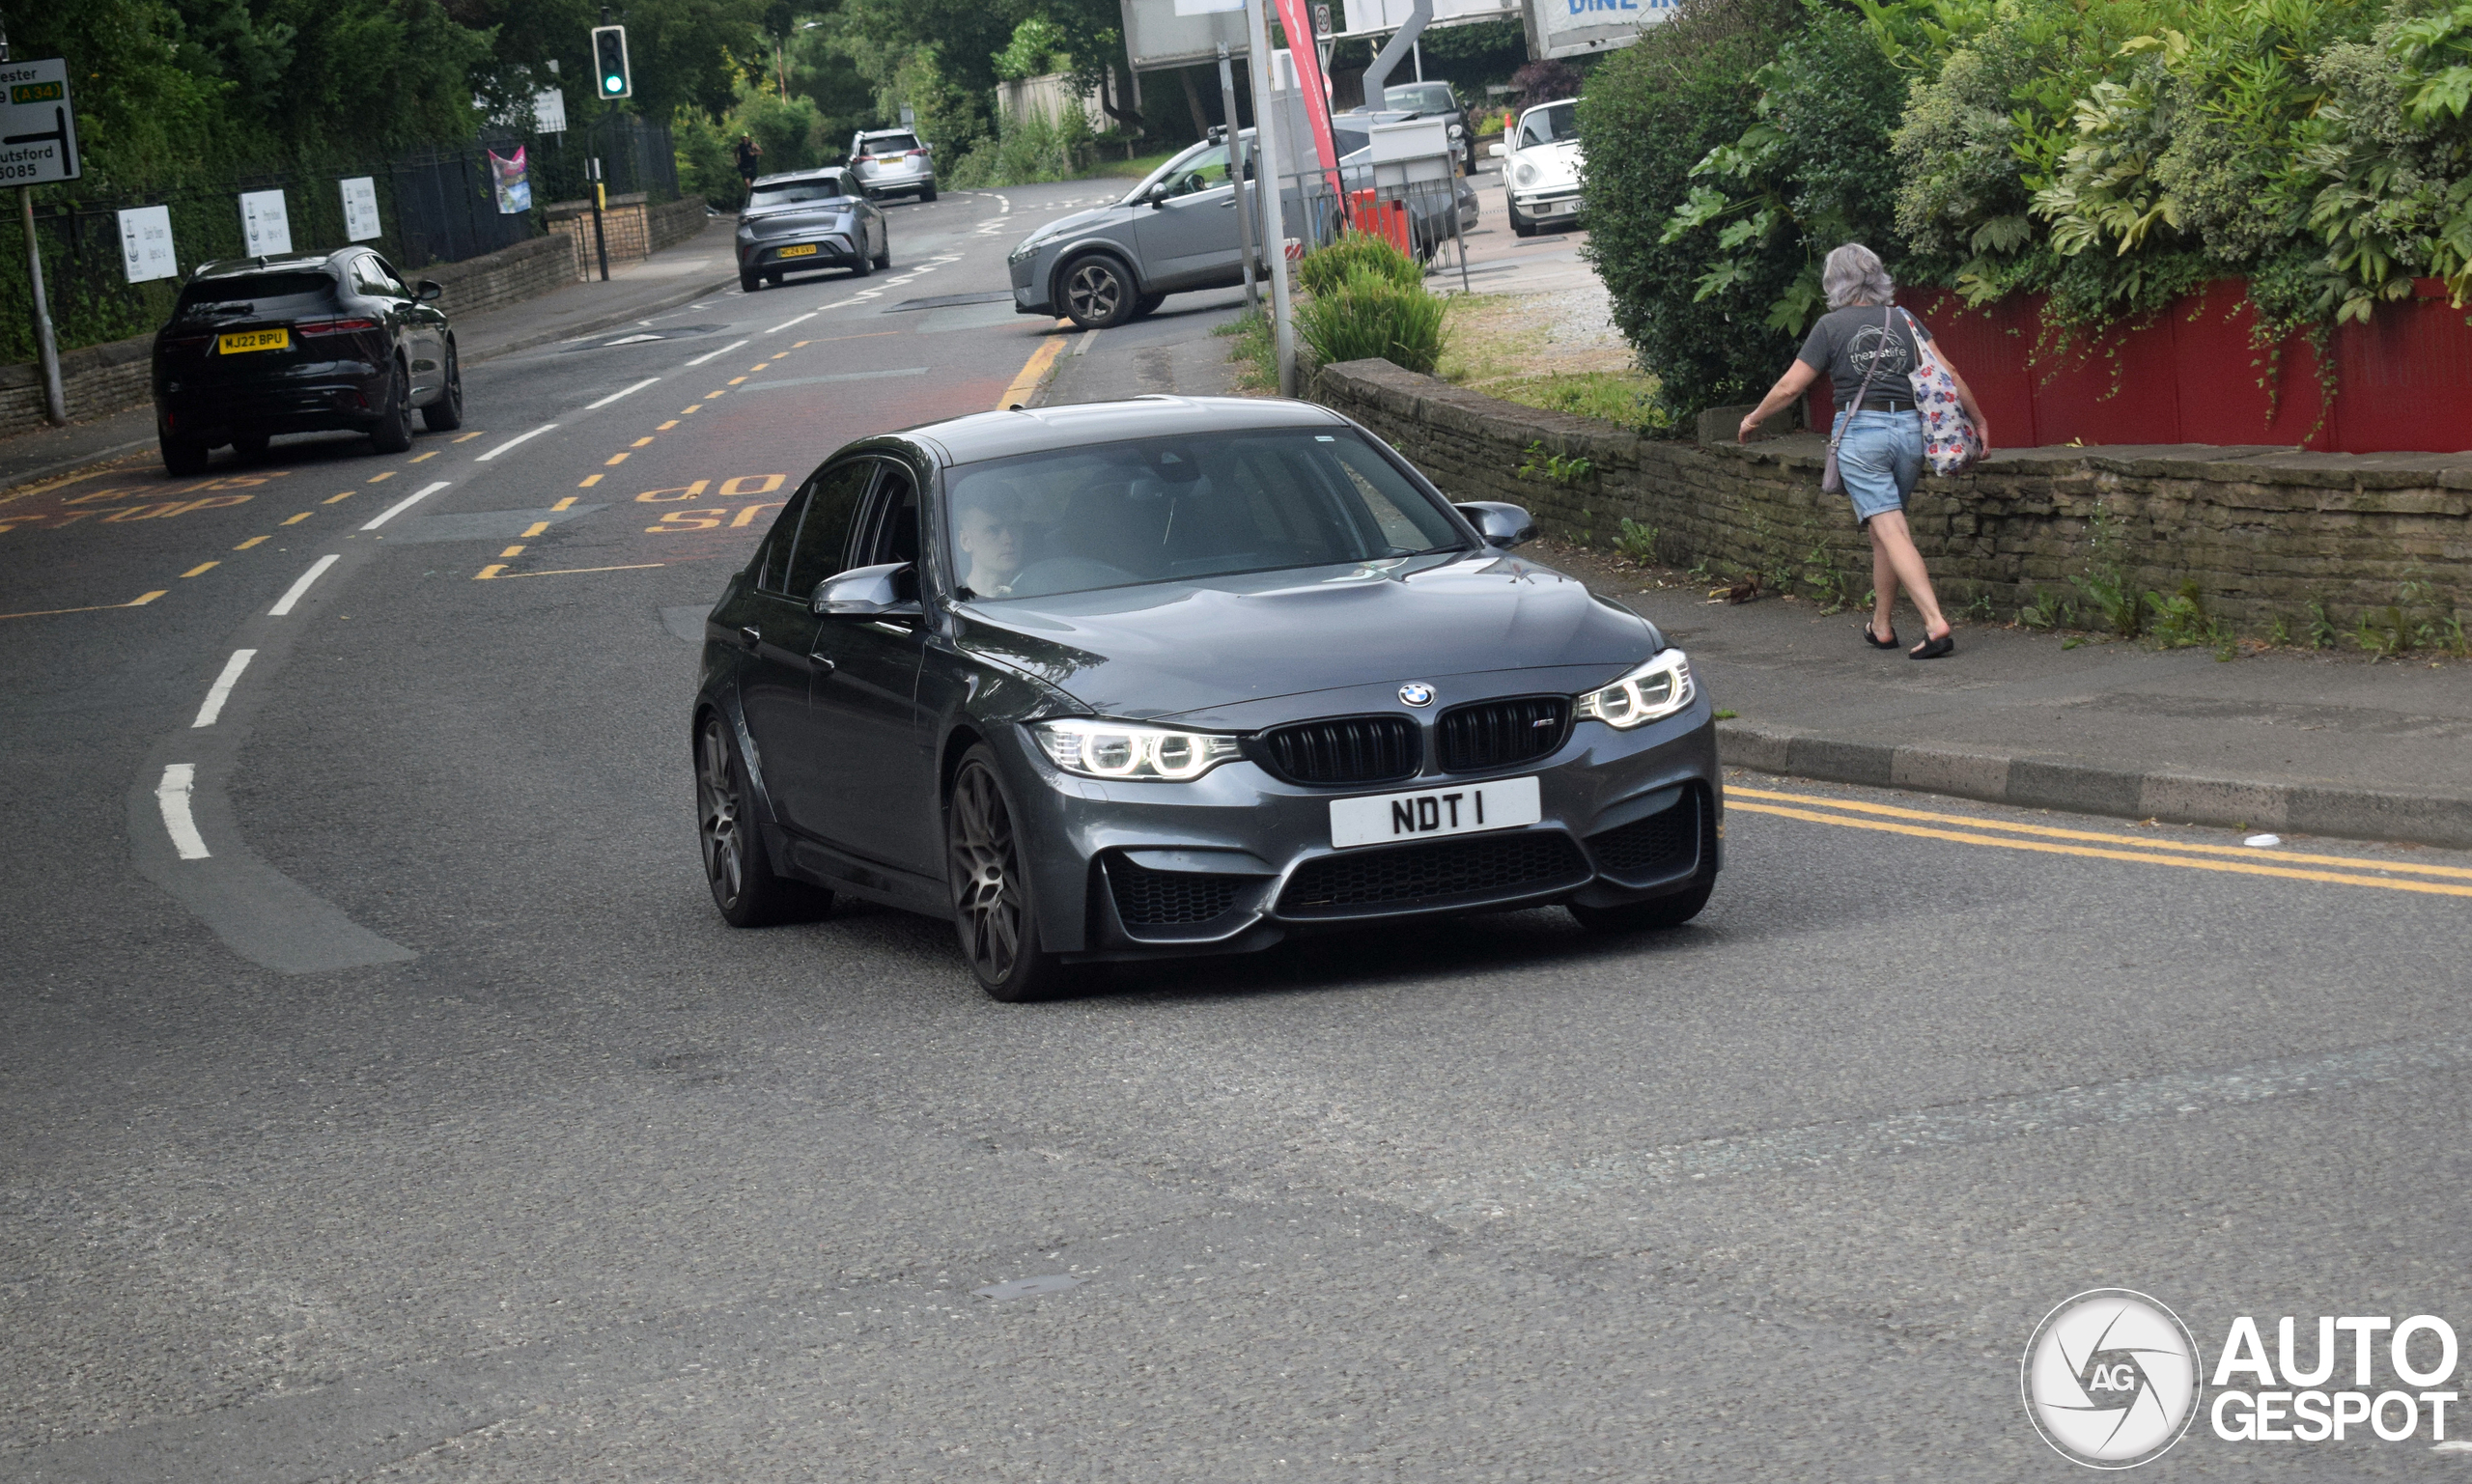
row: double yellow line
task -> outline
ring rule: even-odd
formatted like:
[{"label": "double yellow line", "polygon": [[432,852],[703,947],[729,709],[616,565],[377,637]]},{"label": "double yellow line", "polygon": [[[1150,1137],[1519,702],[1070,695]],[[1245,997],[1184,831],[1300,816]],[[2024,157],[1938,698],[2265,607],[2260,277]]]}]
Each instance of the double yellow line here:
[{"label": "double yellow line", "polygon": [[2165,866],[2458,897],[2472,897],[2472,869],[2323,854],[2274,853],[2247,847],[2207,845],[2020,824],[1819,797],[1731,787],[1726,791],[1727,811],[1769,815],[1806,822],[1972,845]]}]

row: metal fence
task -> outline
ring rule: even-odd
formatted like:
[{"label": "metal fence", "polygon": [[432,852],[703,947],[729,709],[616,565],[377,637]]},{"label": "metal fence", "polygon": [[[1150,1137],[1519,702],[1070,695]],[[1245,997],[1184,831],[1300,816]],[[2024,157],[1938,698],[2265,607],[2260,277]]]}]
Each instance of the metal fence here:
[{"label": "metal fence", "polygon": [[[677,197],[675,155],[668,126],[616,115],[588,129],[562,135],[488,134],[468,144],[417,149],[385,160],[239,176],[227,181],[124,198],[76,197],[74,184],[42,188],[36,208],[36,229],[58,342],[63,350],[151,331],[167,318],[178,292],[179,279],[128,284],[120,242],[119,210],[149,205],[168,208],[178,264],[183,275],[201,264],[246,253],[238,197],[242,192],[282,190],[292,242],[300,252],[329,250],[347,243],[340,181],[365,177],[374,183],[381,233],[369,242],[403,270],[480,256],[546,234],[542,209],[553,201],[585,196],[586,159],[599,155],[612,195],[640,191],[659,201]],[[0,363],[30,362],[36,353],[30,286],[20,260],[0,277]],[[519,146],[526,151],[534,206],[528,212],[500,213],[495,204],[488,154],[511,157]]]}]

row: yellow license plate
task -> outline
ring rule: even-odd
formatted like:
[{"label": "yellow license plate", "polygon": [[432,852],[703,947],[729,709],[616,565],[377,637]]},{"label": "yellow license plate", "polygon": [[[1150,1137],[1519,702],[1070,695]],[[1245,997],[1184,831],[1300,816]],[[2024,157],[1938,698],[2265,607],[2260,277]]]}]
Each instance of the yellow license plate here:
[{"label": "yellow license plate", "polygon": [[290,348],[288,329],[276,328],[264,330],[224,334],[218,337],[217,353],[227,354]]},{"label": "yellow license plate", "polygon": [[799,257],[814,255],[819,251],[815,244],[802,244],[780,248],[775,256],[782,258]]}]

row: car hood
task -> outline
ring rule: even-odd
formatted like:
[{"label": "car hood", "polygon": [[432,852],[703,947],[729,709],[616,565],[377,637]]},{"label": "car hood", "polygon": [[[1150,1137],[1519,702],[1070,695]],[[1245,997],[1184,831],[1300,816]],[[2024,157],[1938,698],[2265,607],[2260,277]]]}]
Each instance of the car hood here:
[{"label": "car hood", "polygon": [[1574,141],[1532,147],[1516,153],[1507,163],[1514,169],[1521,164],[1531,164],[1537,169],[1537,175],[1531,186],[1577,181],[1582,167],[1582,156],[1579,145]]},{"label": "car hood", "polygon": [[1582,582],[1522,557],[1489,553],[1299,570],[964,605],[960,647],[1041,679],[1094,714],[1127,719],[1179,718],[1223,725],[1262,725],[1260,702],[1371,686],[1386,694],[1404,683],[1455,675],[1579,667],[1541,683],[1545,688],[1576,688],[1607,679],[1663,648],[1662,636],[1643,618],[1590,594]]},{"label": "car hood", "polygon": [[1124,214],[1124,208],[1111,204],[1080,211],[1053,220],[1036,230],[1025,238],[1022,245],[1025,247],[1033,243],[1042,243],[1120,219]]}]

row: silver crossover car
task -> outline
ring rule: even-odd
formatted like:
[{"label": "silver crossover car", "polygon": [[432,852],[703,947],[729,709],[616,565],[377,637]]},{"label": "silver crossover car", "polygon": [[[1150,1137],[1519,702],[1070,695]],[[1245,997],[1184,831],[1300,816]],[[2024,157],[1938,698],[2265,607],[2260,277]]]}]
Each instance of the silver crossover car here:
[{"label": "silver crossover car", "polygon": [[852,142],[848,164],[870,198],[908,194],[926,204],[937,200],[938,192],[931,147],[907,128],[857,133]]},{"label": "silver crossover car", "polygon": [[1720,866],[1720,782],[1712,712],[1683,653],[1637,614],[1508,549],[1534,530],[1515,506],[1450,504],[1404,460],[1343,416],[1295,401],[1149,398],[963,417],[850,444],[804,481],[710,614],[690,722],[703,862],[719,911],[738,927],[823,914],[839,893],[952,920],[978,982],[1000,1000],[1070,991],[1089,963],[1250,951],[1311,930],[1410,933],[1430,914],[1560,904],[1592,929],[1651,930],[1687,921],[1706,903]]},{"label": "silver crossover car", "polygon": [[742,291],[753,294],[763,284],[778,285],[788,273],[826,268],[846,268],[853,277],[891,266],[891,251],[885,214],[863,196],[845,170],[824,169],[762,177],[753,182],[735,235],[735,250]]},{"label": "silver crossover car", "polygon": [[[1010,254],[1011,286],[1018,313],[1067,317],[1083,329],[1110,327],[1153,313],[1169,294],[1232,286],[1244,282],[1242,236],[1227,147],[1222,137],[1197,143],[1167,161],[1115,203],[1057,218],[1031,233]],[[1366,126],[1407,114],[1341,115],[1333,122],[1345,184],[1352,190],[1372,186]],[[1280,192],[1284,234],[1311,245],[1330,239],[1339,226],[1329,195],[1308,203],[1292,183]],[[1423,257],[1452,235],[1450,194],[1447,189],[1410,200],[1415,246]],[[1478,205],[1475,192],[1461,182],[1455,193],[1459,219],[1473,226]],[[1252,130],[1242,131],[1249,156]]]}]

